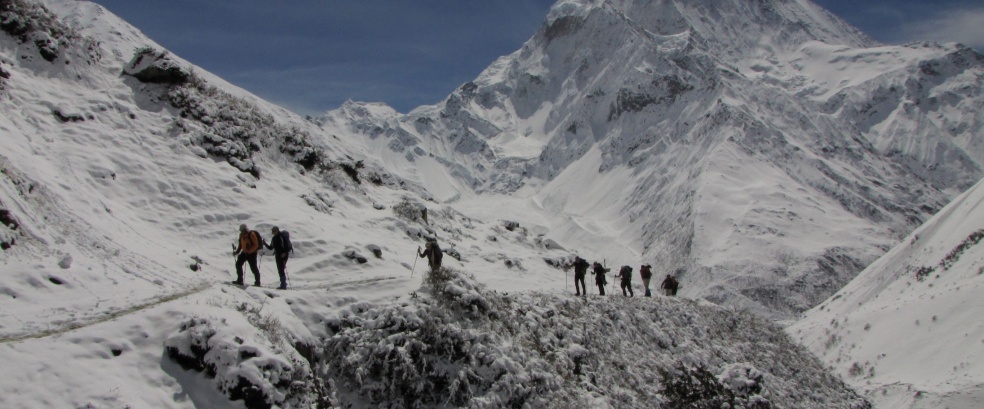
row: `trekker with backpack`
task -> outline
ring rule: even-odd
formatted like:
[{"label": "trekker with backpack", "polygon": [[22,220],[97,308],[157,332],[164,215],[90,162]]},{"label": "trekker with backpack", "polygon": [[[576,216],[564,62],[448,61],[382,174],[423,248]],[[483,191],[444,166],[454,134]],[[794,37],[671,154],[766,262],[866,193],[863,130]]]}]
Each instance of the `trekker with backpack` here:
[{"label": "trekker with backpack", "polygon": [[670,296],[675,296],[678,288],[679,284],[675,277],[671,274],[667,274],[664,280],[661,285],[661,287],[664,291],[665,295]]},{"label": "trekker with backpack", "polygon": [[640,267],[640,274],[644,286],[645,292],[644,297],[651,297],[650,284],[653,274],[650,265],[647,264]]},{"label": "trekker with backpack", "polygon": [[260,274],[257,262],[258,251],[263,241],[259,233],[254,230],[249,230],[246,224],[241,224],[238,246],[234,249],[233,254],[237,257],[236,264],[237,280],[232,283],[244,286],[244,278],[243,265],[248,262],[251,271],[255,279],[254,286],[260,286]]},{"label": "trekker with backpack", "polygon": [[595,276],[596,285],[598,286],[601,297],[605,295],[605,287],[607,284],[607,280],[605,275],[609,270],[602,266],[600,263],[594,262],[593,265],[593,270],[592,272]]},{"label": "trekker with backpack", "polygon": [[573,264],[574,270],[574,276],[576,291],[576,295],[586,296],[587,294],[585,280],[588,268],[590,265],[584,258],[576,257]]},{"label": "trekker with backpack", "polygon": [[634,298],[634,293],[631,287],[632,267],[625,265],[620,270],[618,275],[621,279],[620,286],[623,292],[623,296],[627,295]]},{"label": "trekker with backpack", "polygon": [[418,257],[425,257],[428,259],[428,263],[432,271],[435,272],[441,268],[442,263],[443,253],[436,241],[429,241],[426,244],[423,253],[418,247]]},{"label": "trekker with backpack", "polygon": [[286,231],[282,231],[275,225],[272,229],[273,236],[270,243],[263,242],[264,247],[273,250],[279,276],[280,280],[280,285],[278,289],[282,290],[287,288],[286,269],[287,261],[292,250],[292,245],[289,238],[289,233]]},{"label": "trekker with backpack", "polygon": [[671,276],[672,281],[671,286],[671,296],[676,296],[679,288],[680,284],[677,278],[682,276],[685,272],[685,268],[678,268],[673,276]]}]

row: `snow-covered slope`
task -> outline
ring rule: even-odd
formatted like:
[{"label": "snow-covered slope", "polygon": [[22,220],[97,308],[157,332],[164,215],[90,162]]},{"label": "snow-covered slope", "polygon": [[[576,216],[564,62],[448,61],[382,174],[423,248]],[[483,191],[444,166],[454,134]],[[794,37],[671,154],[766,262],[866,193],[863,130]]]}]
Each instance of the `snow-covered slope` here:
[{"label": "snow-covered slope", "polygon": [[788,318],[821,302],[943,205],[983,176],[984,144],[984,56],[960,45],[920,44],[881,46],[809,1],[564,0],[557,3],[538,32],[520,50],[495,62],[476,79],[463,85],[440,104],[401,115],[378,106],[351,103],[327,114],[320,121],[363,134],[372,148],[393,170],[443,168],[453,179],[405,174],[428,188],[439,202],[461,202],[495,193],[524,199],[554,216],[546,236],[594,257],[630,264],[649,261],[662,273],[685,267],[682,294]]},{"label": "snow-covered slope", "polygon": [[832,368],[869,396],[880,407],[905,408],[971,408],[984,406],[984,347],[984,322],[979,318],[984,305],[984,220],[984,181],[955,200],[880,259],[868,267],[843,289],[786,330],[806,345]]},{"label": "snow-covered slope", "polygon": [[[427,200],[453,191],[436,187],[461,182],[438,156],[411,166],[372,141],[350,133],[351,122],[313,124],[240,90],[170,54],[125,23],[90,2],[67,0],[44,1],[61,20],[32,1],[0,1],[0,277],[0,407],[34,408],[169,407],[188,408],[373,407],[419,402],[434,408],[463,402],[478,407],[549,403],[609,407],[704,404],[762,407],[768,406],[865,408],[867,403],[774,325],[757,316],[683,299],[603,298],[571,299],[565,278],[570,252],[545,236],[560,216],[534,202],[500,196],[465,196],[452,206]],[[278,292],[271,256],[261,257],[262,287],[226,285],[234,276],[230,246],[243,222],[267,237],[274,224],[290,232],[295,251],[288,264],[290,290]],[[426,237],[436,237],[446,250],[445,265],[456,271],[448,285],[420,282],[425,275],[415,253]],[[352,113],[397,120],[397,115],[383,106],[351,106]],[[377,395],[390,386],[400,394]],[[599,230],[600,241],[614,233]]]}]

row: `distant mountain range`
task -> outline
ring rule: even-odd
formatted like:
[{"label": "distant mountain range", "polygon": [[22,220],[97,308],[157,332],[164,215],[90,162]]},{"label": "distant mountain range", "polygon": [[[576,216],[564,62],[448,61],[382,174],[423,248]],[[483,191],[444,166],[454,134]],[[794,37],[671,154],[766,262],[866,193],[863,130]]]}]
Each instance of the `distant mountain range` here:
[{"label": "distant mountain range", "polygon": [[[693,1],[571,0],[556,4],[537,33],[517,52],[501,58],[438,105],[421,107],[404,116],[378,104],[350,103],[317,119],[320,124],[341,127],[366,137],[394,171],[410,168],[441,168],[453,179],[406,175],[421,182],[438,201],[450,202],[473,195],[502,194],[530,198],[544,208],[568,219],[569,225],[553,233],[559,242],[592,257],[652,263],[658,273],[683,269],[681,294],[748,309],[779,318],[792,318],[829,296],[936,211],[981,178],[984,159],[984,57],[970,48],[952,44],[881,45],[809,1]],[[617,237],[619,252],[594,240],[599,234]]]}]

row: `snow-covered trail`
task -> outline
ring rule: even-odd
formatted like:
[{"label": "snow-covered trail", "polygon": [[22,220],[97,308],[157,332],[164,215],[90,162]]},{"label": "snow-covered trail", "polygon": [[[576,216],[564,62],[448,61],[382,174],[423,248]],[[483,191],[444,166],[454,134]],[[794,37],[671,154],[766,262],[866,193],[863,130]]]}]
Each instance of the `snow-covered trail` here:
[{"label": "snow-covered trail", "polygon": [[137,303],[131,307],[120,310],[101,311],[93,316],[77,318],[66,324],[56,325],[52,328],[34,332],[0,335],[0,344],[20,342],[25,340],[41,338],[62,334],[82,328],[88,327],[136,313],[159,305],[202,292],[212,287],[213,283],[204,283],[184,291],[167,295]]},{"label": "snow-covered trail", "polygon": [[[210,282],[202,282],[186,290],[139,301],[125,300],[133,305],[122,309],[109,309],[95,312],[90,316],[76,317],[70,322],[62,324],[54,324],[49,328],[42,330],[5,334],[0,334],[0,344],[21,342],[27,340],[54,336],[128,316],[159,305],[195,295],[210,289],[217,285],[229,283],[225,280]],[[391,281],[410,278],[393,276],[379,276],[354,280],[301,282],[296,285],[291,285],[286,292],[321,290],[330,291],[344,287],[348,291],[364,292],[382,281]],[[246,286],[244,289],[272,294],[281,291],[265,287]],[[419,274],[424,274],[423,267]]]}]

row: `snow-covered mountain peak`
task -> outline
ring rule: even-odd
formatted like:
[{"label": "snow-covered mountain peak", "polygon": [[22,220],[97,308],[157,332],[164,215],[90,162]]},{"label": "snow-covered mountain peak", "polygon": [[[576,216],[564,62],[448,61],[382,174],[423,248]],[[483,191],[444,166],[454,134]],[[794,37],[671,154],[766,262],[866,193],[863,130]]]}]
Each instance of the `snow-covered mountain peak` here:
[{"label": "snow-covered mountain peak", "polygon": [[655,38],[685,34],[703,40],[710,50],[735,57],[744,53],[783,52],[793,49],[807,41],[819,41],[830,44],[854,47],[867,47],[877,44],[872,39],[825,10],[807,0],[787,1],[783,0],[745,1],[741,0],[703,1],[660,0],[565,0],[557,3],[551,10],[540,32],[548,39],[570,34],[574,30],[583,28],[593,13],[608,14],[631,26],[642,34]]}]

